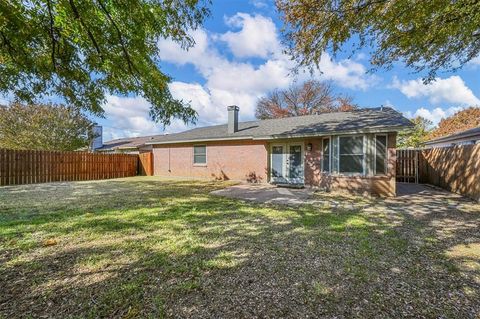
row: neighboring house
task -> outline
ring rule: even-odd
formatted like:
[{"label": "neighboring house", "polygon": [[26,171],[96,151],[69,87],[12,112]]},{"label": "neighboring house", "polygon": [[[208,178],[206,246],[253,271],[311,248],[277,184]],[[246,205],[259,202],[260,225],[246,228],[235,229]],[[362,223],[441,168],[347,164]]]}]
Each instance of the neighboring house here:
[{"label": "neighboring house", "polygon": [[480,127],[467,130],[457,133],[442,137],[431,140],[426,142],[425,145],[428,148],[444,147],[448,147],[456,145],[467,145],[471,144],[480,143]]},{"label": "neighboring house", "polygon": [[[99,144],[97,140],[96,144],[97,146],[94,150],[95,152],[110,153],[118,153],[137,154],[152,151],[152,145],[145,145],[145,143],[162,135],[155,135],[153,136],[134,137],[117,139],[102,143],[101,141]],[[101,140],[101,134],[100,137]]]},{"label": "neighboring house", "polygon": [[396,144],[397,133],[412,126],[410,121],[391,108],[360,109],[355,111],[320,114],[258,121],[238,122],[239,107],[231,105],[228,109],[228,124],[197,128],[180,133],[154,137],[144,143],[153,147],[154,161],[154,175],[165,176],[244,180],[251,182],[268,182],[276,184],[306,185],[328,189],[342,189],[366,192],[386,196],[394,196],[396,192],[395,180]]}]

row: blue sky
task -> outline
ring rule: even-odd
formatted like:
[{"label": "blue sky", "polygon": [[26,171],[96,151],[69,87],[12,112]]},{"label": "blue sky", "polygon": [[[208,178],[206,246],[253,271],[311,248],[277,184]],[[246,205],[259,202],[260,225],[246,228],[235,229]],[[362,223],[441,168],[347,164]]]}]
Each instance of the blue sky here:
[{"label": "blue sky", "polygon": [[[254,119],[255,102],[271,90],[285,88],[295,83],[299,83],[311,77],[307,72],[295,76],[291,75],[292,62],[282,52],[280,29],[282,24],[272,1],[254,0],[248,1],[225,0],[212,2],[212,13],[201,29],[191,32],[197,44],[186,52],[169,40],[160,41],[161,69],[173,78],[170,88],[174,97],[189,101],[199,114],[197,126],[226,123],[226,106],[233,104],[240,106],[240,121]],[[480,68],[480,58],[476,59],[455,73],[439,73],[437,81],[425,86],[421,80],[423,74],[416,74],[398,62],[390,71],[380,70],[374,73],[366,72],[370,69],[368,49],[348,59],[346,53],[333,58],[326,51],[320,64],[321,73],[314,74],[314,78],[331,81],[337,93],[346,93],[354,97],[354,101],[362,107],[391,106],[409,116],[422,115],[436,123],[442,118],[470,105],[480,105],[480,87],[478,83],[478,72]],[[97,120],[104,128],[104,139],[177,132],[189,128],[179,121],[164,129],[162,125],[152,122],[148,117],[148,103],[141,98],[109,96],[105,106],[106,118]]]}]

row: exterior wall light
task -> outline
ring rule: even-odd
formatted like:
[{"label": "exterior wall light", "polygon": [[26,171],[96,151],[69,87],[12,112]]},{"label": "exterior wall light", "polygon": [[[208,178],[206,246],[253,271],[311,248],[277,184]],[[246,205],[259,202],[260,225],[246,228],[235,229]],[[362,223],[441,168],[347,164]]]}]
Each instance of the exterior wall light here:
[{"label": "exterior wall light", "polygon": [[311,151],[313,146],[312,143],[308,143],[307,146],[307,151]]}]

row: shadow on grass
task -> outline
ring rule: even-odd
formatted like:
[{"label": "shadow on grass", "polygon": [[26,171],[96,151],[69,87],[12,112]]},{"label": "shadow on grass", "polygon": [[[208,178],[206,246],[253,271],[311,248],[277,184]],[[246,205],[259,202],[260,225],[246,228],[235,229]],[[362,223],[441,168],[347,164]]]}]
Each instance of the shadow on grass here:
[{"label": "shadow on grass", "polygon": [[[457,247],[467,244],[476,245],[480,242],[478,231],[479,212],[468,211],[461,206],[442,205],[448,198],[437,198],[439,205],[416,197],[396,201],[366,200],[361,209],[348,210],[309,206],[294,208],[253,204],[209,196],[208,192],[222,186],[217,183],[151,181],[71,184],[20,197],[21,189],[12,190],[11,194],[2,193],[1,256],[0,283],[4,292],[0,297],[0,313],[6,317],[44,316],[113,317],[290,317],[294,316],[385,317],[411,316],[438,317],[474,317],[479,314],[479,269],[475,267],[475,255],[468,249],[459,253]],[[56,238],[58,245],[47,247],[41,245],[46,238]],[[359,198],[337,197],[336,201],[345,202]]]}]

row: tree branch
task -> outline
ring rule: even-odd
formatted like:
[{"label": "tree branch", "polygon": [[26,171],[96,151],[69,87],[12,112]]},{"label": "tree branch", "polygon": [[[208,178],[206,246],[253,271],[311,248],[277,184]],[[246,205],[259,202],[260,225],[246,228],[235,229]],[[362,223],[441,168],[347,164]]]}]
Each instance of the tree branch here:
[{"label": "tree branch", "polygon": [[98,2],[101,8],[104,12],[107,18],[115,29],[120,42],[121,47],[125,57],[127,61],[128,67],[131,74],[134,74],[133,70],[137,71],[134,65],[126,48],[125,42],[124,41],[123,36],[119,28],[102,2],[101,0],[100,0],[96,2]]},{"label": "tree branch", "polygon": [[51,58],[52,62],[53,70],[56,71],[56,60],[55,56],[56,42],[54,31],[54,21],[52,12],[51,1],[49,0],[47,0],[47,5],[49,14],[50,24],[50,35],[52,42]]},{"label": "tree branch", "polygon": [[102,53],[96,40],[89,28],[87,27],[79,13],[77,8],[74,3],[73,0],[69,0],[70,7],[71,7],[74,14],[75,19],[79,20],[81,25],[86,31],[89,38],[94,46],[102,61],[103,62],[104,62],[104,58]]},{"label": "tree branch", "polygon": [[17,59],[15,57],[14,52],[16,51],[12,46],[10,42],[3,32],[1,30],[0,33],[1,37],[2,35],[3,42],[8,49],[9,54],[12,60],[13,61],[17,63]]}]

